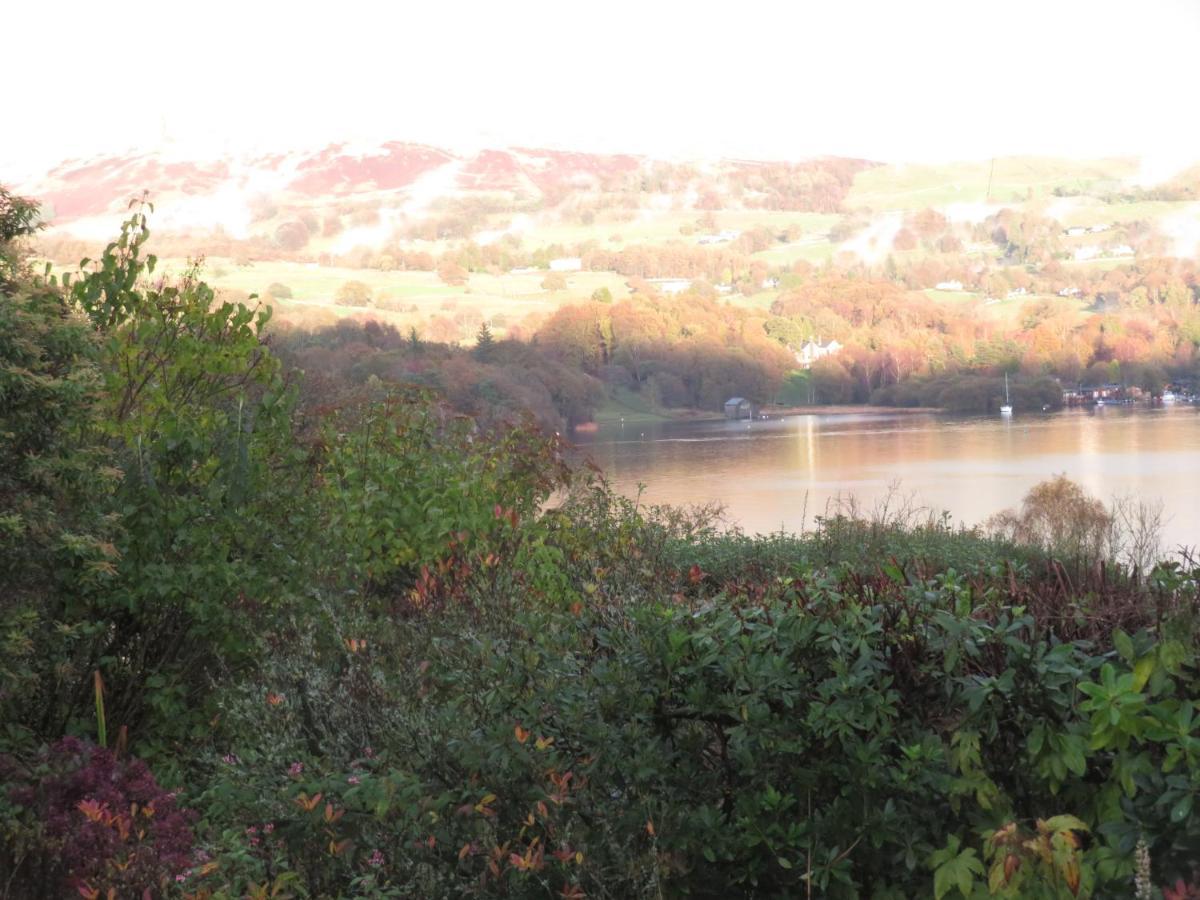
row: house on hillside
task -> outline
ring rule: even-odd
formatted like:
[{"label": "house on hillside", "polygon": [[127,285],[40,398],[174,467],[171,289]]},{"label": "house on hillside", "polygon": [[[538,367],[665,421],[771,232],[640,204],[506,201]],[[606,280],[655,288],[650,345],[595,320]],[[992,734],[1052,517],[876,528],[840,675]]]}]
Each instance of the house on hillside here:
[{"label": "house on hillside", "polygon": [[1109,255],[1115,257],[1133,256],[1135,253],[1134,249],[1130,246],[1126,244],[1121,244],[1114,247],[1109,251]]},{"label": "house on hillside", "polygon": [[842,345],[834,339],[827,344],[821,344],[819,337],[816,341],[810,340],[804,344],[799,352],[795,354],[797,362],[804,368],[809,368],[819,359],[836,354],[842,349]]},{"label": "house on hillside", "polygon": [[1073,226],[1066,229],[1063,233],[1067,236],[1076,236],[1086,234],[1089,230],[1083,226]]},{"label": "house on hillside", "polygon": [[1073,257],[1075,261],[1087,261],[1099,257],[1101,253],[1101,248],[1093,245],[1076,248],[1073,253]]},{"label": "house on hillside", "polygon": [[956,280],[945,281],[939,282],[935,285],[935,289],[941,291],[963,291],[963,282]]},{"label": "house on hillside", "polygon": [[549,264],[550,270],[555,272],[578,271],[582,270],[582,260],[578,257],[565,257],[551,260]]},{"label": "house on hillside", "polygon": [[682,293],[691,287],[691,280],[682,278],[650,278],[647,282],[662,294],[678,294]]},{"label": "house on hillside", "polygon": [[741,397],[734,397],[727,400],[724,405],[724,411],[726,419],[734,419],[753,418],[753,408],[750,401]]},{"label": "house on hillside", "polygon": [[740,231],[727,229],[715,234],[710,234],[702,235],[698,240],[698,244],[706,245],[730,242],[737,239],[741,233]]},{"label": "house on hillside", "polygon": [[1027,289],[1023,287],[1018,287],[1007,292],[1007,297],[1010,298],[1022,297],[1027,295]]},{"label": "house on hillside", "polygon": [[1059,297],[1068,297],[1077,296],[1081,293],[1080,289],[1073,287],[1065,287],[1057,292]]}]

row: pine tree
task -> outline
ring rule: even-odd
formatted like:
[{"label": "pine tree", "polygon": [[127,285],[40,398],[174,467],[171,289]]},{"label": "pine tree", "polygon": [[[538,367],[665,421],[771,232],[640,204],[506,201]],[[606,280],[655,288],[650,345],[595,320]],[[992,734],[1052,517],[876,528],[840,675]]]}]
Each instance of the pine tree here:
[{"label": "pine tree", "polygon": [[485,321],[481,326],[476,338],[476,345],[474,349],[474,356],[481,361],[489,361],[493,354],[496,342],[487,323]]}]

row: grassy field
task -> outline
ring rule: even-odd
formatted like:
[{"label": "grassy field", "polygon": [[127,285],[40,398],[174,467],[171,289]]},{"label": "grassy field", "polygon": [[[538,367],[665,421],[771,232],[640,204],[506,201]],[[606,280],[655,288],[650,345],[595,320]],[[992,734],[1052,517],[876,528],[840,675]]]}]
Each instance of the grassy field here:
[{"label": "grassy field", "polygon": [[[494,275],[483,273],[472,274],[465,285],[453,286],[443,283],[435,273],[415,271],[386,272],[277,261],[261,261],[242,267],[227,259],[208,259],[204,276],[216,288],[257,294],[290,319],[303,318],[312,323],[328,319],[367,314],[403,328],[428,321],[434,314],[451,318],[463,310],[476,310],[484,320],[504,322],[495,329],[502,335],[506,327],[533,313],[548,313],[565,304],[589,297],[597,288],[608,288],[615,300],[630,296],[625,277],[609,272],[566,272],[567,290],[552,292],[540,288],[546,272]],[[403,309],[355,308],[337,306],[333,301],[341,285],[352,280],[366,283],[376,300],[382,299]],[[273,283],[286,285],[292,293],[291,299],[270,299],[266,290]],[[165,269],[179,271],[184,268],[184,260],[164,260]]]},{"label": "grassy field", "polygon": [[[962,203],[983,203],[988,197],[990,160],[936,165],[887,165],[864,171],[856,177],[846,202],[847,208],[868,208],[876,210],[913,209]],[[1056,187],[1078,190],[1106,182],[1116,182],[1135,173],[1137,165],[1131,160],[1107,160],[1083,162],[1027,157],[996,158],[991,178],[991,201],[998,203],[1022,202],[1031,188],[1035,197],[1048,197]]]},{"label": "grassy field", "polygon": [[790,266],[800,259],[815,264],[822,264],[833,256],[837,247],[823,235],[806,238],[790,243],[780,244],[754,254],[755,259],[760,259],[772,266]]},{"label": "grassy field", "polygon": [[[1138,221],[1155,221],[1178,213],[1187,208],[1188,204],[1181,202],[1157,201],[1144,201],[1125,203],[1106,203],[1091,197],[1064,198],[1050,206],[1047,212],[1062,223],[1064,227],[1075,226],[1088,226],[1100,224],[1117,224]],[[1089,236],[1094,239],[1103,235]]]}]

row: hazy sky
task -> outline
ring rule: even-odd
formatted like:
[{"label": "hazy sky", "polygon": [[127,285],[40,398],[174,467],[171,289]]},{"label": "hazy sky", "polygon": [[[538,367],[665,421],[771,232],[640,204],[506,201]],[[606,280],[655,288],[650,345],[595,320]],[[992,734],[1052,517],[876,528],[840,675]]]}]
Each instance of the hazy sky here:
[{"label": "hazy sky", "polygon": [[1200,43],[1200,0],[989,0],[884,0],[880,2],[591,0],[587,2],[354,0],[307,2],[124,0],[118,3],[17,0],[6,7],[4,126],[0,139],[0,178],[99,151],[167,149],[182,156],[388,138],[462,147],[522,144],[684,156],[791,158],[830,153],[896,160],[973,158],[1017,152],[1088,156],[1136,154],[1171,160],[1200,159],[1196,48]]}]

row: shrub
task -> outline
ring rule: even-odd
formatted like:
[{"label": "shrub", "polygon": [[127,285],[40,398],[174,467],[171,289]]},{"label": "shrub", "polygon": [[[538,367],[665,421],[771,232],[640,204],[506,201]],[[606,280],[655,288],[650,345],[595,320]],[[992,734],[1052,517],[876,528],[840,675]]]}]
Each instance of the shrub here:
[{"label": "shrub", "polygon": [[11,758],[0,760],[0,773],[7,786],[11,832],[6,843],[13,855],[5,861],[9,874],[7,881],[33,897],[53,896],[69,889],[85,897],[106,896],[111,889],[119,896],[142,896],[142,891],[163,891],[174,886],[177,877],[185,878],[194,861],[191,825],[196,815],[177,807],[175,794],[162,790],[144,763],[68,736],[41,753],[32,765],[22,767]]},{"label": "shrub", "polygon": [[269,285],[267,289],[267,294],[276,299],[290,299],[294,296],[290,287],[284,284],[276,282]]}]

